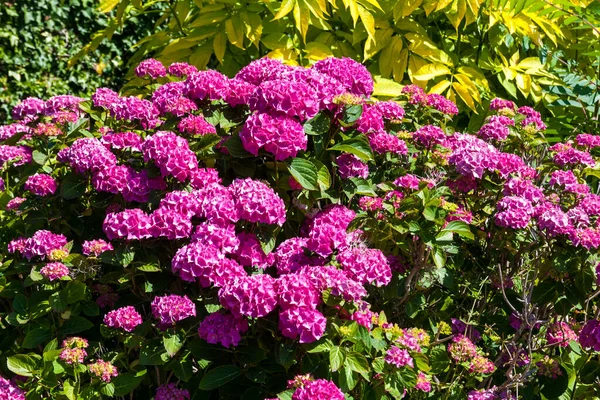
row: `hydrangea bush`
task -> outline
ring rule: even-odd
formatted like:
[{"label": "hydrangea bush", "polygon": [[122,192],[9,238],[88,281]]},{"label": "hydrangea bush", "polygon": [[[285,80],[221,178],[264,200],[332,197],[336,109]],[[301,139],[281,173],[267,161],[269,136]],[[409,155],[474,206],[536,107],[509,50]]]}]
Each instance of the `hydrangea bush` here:
[{"label": "hydrangea bush", "polygon": [[44,100],[28,98],[13,109],[14,123],[0,127],[2,254],[0,288],[2,325],[0,399],[92,399],[118,397],[156,400],[226,398],[261,399],[434,399],[598,398],[600,367],[600,269],[596,250],[600,244],[597,150],[600,140],[588,133],[549,147],[544,139],[545,124],[534,109],[496,98],[482,127],[476,132],[457,132],[452,128],[457,106],[439,95],[427,95],[419,86],[405,86],[401,97],[384,101],[371,98],[374,83],[366,68],[351,60],[328,58],[307,68],[287,66],[271,59],[257,59],[232,78],[180,62],[166,67],[155,60],[145,60],[135,71],[145,84],[126,96],[100,87],[89,100],[66,95]]}]

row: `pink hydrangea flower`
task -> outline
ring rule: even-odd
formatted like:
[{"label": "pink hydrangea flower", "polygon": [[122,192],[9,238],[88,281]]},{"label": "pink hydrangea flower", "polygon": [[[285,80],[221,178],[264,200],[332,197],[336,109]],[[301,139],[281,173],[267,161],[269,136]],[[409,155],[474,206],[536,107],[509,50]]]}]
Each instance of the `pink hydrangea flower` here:
[{"label": "pink hydrangea flower", "polygon": [[343,268],[351,278],[363,284],[370,283],[379,286],[385,286],[390,282],[392,277],[391,268],[387,259],[380,249],[372,249],[364,247],[350,247],[340,252],[337,257],[337,261],[341,264]]},{"label": "pink hydrangea flower", "polygon": [[469,368],[469,372],[476,374],[490,374],[494,372],[496,368],[493,362],[487,358],[479,355],[470,360]]},{"label": "pink hydrangea flower", "polygon": [[95,107],[109,108],[119,99],[119,95],[114,91],[108,88],[97,88],[95,92],[91,97],[92,102]]},{"label": "pink hydrangea flower", "polygon": [[57,183],[50,175],[37,173],[28,178],[24,185],[24,189],[33,193],[38,196],[45,196],[50,195],[55,193],[57,189]]},{"label": "pink hydrangea flower", "polygon": [[405,155],[408,153],[408,149],[406,143],[395,135],[389,134],[384,131],[381,131],[370,134],[368,137],[370,146],[374,152],[379,154],[392,153],[399,155]]},{"label": "pink hydrangea flower", "polygon": [[32,156],[33,149],[27,146],[20,146],[0,145],[0,168],[5,167],[7,163],[11,163],[15,166],[19,166],[31,163],[33,159]]},{"label": "pink hydrangea flower", "polygon": [[139,135],[133,132],[120,132],[116,133],[109,133],[102,136],[101,142],[106,145],[110,148],[118,150],[125,150],[125,149],[133,151],[140,152],[143,140]]},{"label": "pink hydrangea flower", "polygon": [[315,252],[321,256],[325,257],[330,255],[334,249],[338,248],[346,243],[347,234],[346,229],[355,216],[355,212],[341,205],[332,205],[317,214],[312,218],[306,222],[308,234],[308,240],[306,246],[308,249]]},{"label": "pink hydrangea flower", "polygon": [[139,123],[143,129],[151,129],[155,128],[163,122],[159,118],[159,111],[151,101],[133,96],[128,97],[121,97],[109,106],[111,116],[118,120],[124,120]]},{"label": "pink hydrangea flower", "polygon": [[180,213],[166,209],[158,208],[149,216],[150,220],[150,225],[148,231],[153,237],[164,237],[171,240],[186,238],[190,236],[192,229],[192,224],[189,217]]},{"label": "pink hydrangea flower", "polygon": [[321,338],[325,331],[327,321],[323,314],[318,311],[311,308],[303,307],[290,307],[281,311],[279,317],[279,329],[282,335],[289,338],[294,339],[298,338],[300,343],[311,343]]},{"label": "pink hydrangea flower", "polygon": [[286,211],[284,202],[275,191],[266,184],[260,181],[248,178],[244,179],[235,179],[229,187],[233,197],[239,218],[251,222],[258,222],[266,224],[276,224],[282,226],[286,219]]},{"label": "pink hydrangea flower", "polygon": [[225,257],[217,247],[200,242],[193,242],[179,249],[176,253],[172,260],[172,272],[178,274],[184,281],[192,282],[197,279],[203,287],[208,287],[215,282],[215,270],[222,267]]},{"label": "pink hydrangea flower", "polygon": [[206,70],[193,73],[188,76],[185,82],[187,92],[187,96],[193,100],[215,100],[222,99],[228,91],[228,79],[226,76],[215,70]]},{"label": "pink hydrangea flower", "polygon": [[10,381],[5,378],[0,376],[0,399],[5,400],[26,400],[25,394],[26,393]]},{"label": "pink hydrangea flower", "polygon": [[589,320],[584,326],[579,335],[579,342],[583,348],[590,348],[597,352],[600,352],[600,320]]},{"label": "pink hydrangea flower", "polygon": [[345,90],[355,95],[360,96],[370,97],[374,88],[373,78],[367,69],[361,64],[349,58],[338,58],[331,57],[318,61],[311,67],[314,69],[339,81],[344,86]]},{"label": "pink hydrangea flower", "polygon": [[458,109],[455,103],[441,95],[437,94],[429,94],[426,98],[426,104],[431,107],[434,108],[444,114],[450,115],[454,115],[458,114]]},{"label": "pink hydrangea flower", "polygon": [[28,122],[32,121],[35,117],[44,112],[45,108],[45,102],[40,99],[32,97],[28,97],[22,101],[14,107],[13,107],[11,115],[14,120]]},{"label": "pink hydrangea flower", "polygon": [[94,172],[113,166],[117,164],[116,156],[109,150],[96,138],[82,138],[77,140],[68,148],[64,148],[58,153],[57,158],[60,162],[69,163],[77,173],[82,174],[89,171]]},{"label": "pink hydrangea flower", "polygon": [[152,79],[156,79],[160,77],[164,77],[166,74],[166,70],[163,64],[159,61],[151,58],[152,59],[147,59],[139,63],[137,67],[135,68],[135,72],[138,77],[149,77]]},{"label": "pink hydrangea flower", "polygon": [[111,382],[112,378],[118,376],[118,371],[116,367],[112,363],[101,360],[99,360],[93,363],[88,366],[90,373],[100,378],[105,382]]},{"label": "pink hydrangea flower", "polygon": [[478,132],[478,136],[487,141],[492,141],[490,140],[499,141],[503,141],[509,136],[510,132],[507,126],[500,122],[493,121],[483,125]]},{"label": "pink hydrangea flower", "polygon": [[132,332],[138,325],[142,324],[143,321],[141,316],[136,310],[133,306],[125,306],[109,312],[104,316],[104,324],[110,327],[115,328],[119,328],[124,330],[128,332]]},{"label": "pink hydrangea flower", "polygon": [[239,238],[239,245],[234,253],[237,261],[243,266],[251,266],[257,268],[266,268],[272,265],[274,261],[274,256],[271,254],[266,255],[258,239],[253,233],[242,232],[236,236]]},{"label": "pink hydrangea flower", "polygon": [[218,222],[220,223],[207,221],[196,226],[195,232],[191,235],[191,242],[199,241],[217,248],[224,254],[230,254],[236,252],[236,251],[240,245],[240,240],[236,234],[235,229],[235,225],[226,221]]},{"label": "pink hydrangea flower", "polygon": [[360,177],[366,179],[369,174],[369,169],[367,164],[363,163],[359,158],[352,154],[342,154],[336,158],[336,163],[338,166],[338,172],[341,178],[345,179],[353,177]]},{"label": "pink hydrangea flower", "polygon": [[299,151],[306,151],[307,139],[301,124],[295,120],[281,115],[272,116],[264,113],[251,114],[246,121],[243,128],[240,132],[240,138],[245,149],[252,154],[256,156],[261,148],[274,155],[274,160],[284,160],[290,157],[295,157]]},{"label": "pink hydrangea flower", "polygon": [[501,227],[517,229],[525,228],[528,224],[534,211],[531,202],[524,198],[516,196],[507,196],[500,201],[497,205],[499,212],[496,216],[495,219],[496,224]]},{"label": "pink hydrangea flower", "polygon": [[50,257],[54,251],[63,250],[67,243],[67,238],[61,234],[55,234],[46,230],[39,230],[31,237],[26,239],[23,244],[22,251],[23,256],[29,260],[37,256],[42,257]]},{"label": "pink hydrangea flower", "polygon": [[168,82],[154,91],[152,95],[152,102],[161,115],[171,114],[174,116],[180,117],[197,110],[197,106],[194,101],[185,96],[186,90],[186,84],[183,82]]},{"label": "pink hydrangea flower", "polygon": [[87,357],[87,353],[84,349],[80,348],[63,348],[60,353],[59,358],[67,364],[80,364],[84,362],[85,357]]},{"label": "pink hydrangea flower", "polygon": [[50,281],[53,281],[69,275],[69,269],[63,263],[59,262],[54,262],[47,264],[41,268],[40,272],[42,276],[43,276]]},{"label": "pink hydrangea flower", "polygon": [[477,356],[477,352],[476,347],[472,342],[472,341],[465,336],[460,334],[454,336],[451,343],[448,346],[448,351],[452,359],[458,362],[464,362],[468,361]]},{"label": "pink hydrangea flower", "polygon": [[165,131],[160,131],[146,139],[142,146],[142,153],[146,162],[152,160],[160,170],[163,177],[172,176],[182,182],[188,180],[198,167],[198,162],[195,153],[189,147],[187,140],[174,134],[173,132]]},{"label": "pink hydrangea flower", "polygon": [[429,379],[423,372],[419,372],[417,378],[417,382],[415,386],[415,389],[425,392],[430,392],[432,389],[431,383]]},{"label": "pink hydrangea flower", "polygon": [[408,351],[405,349],[401,349],[397,346],[393,346],[386,352],[385,361],[386,363],[391,364],[399,368],[407,366],[414,368],[414,362]]},{"label": "pink hydrangea flower", "polygon": [[199,135],[216,134],[216,128],[212,125],[206,121],[202,115],[189,115],[180,121],[177,127],[179,132],[181,133],[193,135]]},{"label": "pink hydrangea flower", "polygon": [[199,70],[194,66],[184,62],[177,62],[173,63],[168,67],[167,72],[171,75],[179,77],[192,75],[191,74]]},{"label": "pink hydrangea flower", "polygon": [[238,79],[255,85],[259,85],[263,82],[274,79],[279,79],[285,71],[290,71],[293,67],[285,65],[279,60],[264,57],[253,61],[249,64],[241,69],[236,75],[234,79]]},{"label": "pink hydrangea flower", "polygon": [[331,381],[320,379],[315,380],[310,380],[303,382],[301,386],[296,389],[292,396],[292,400],[344,400],[344,396],[340,389]]},{"label": "pink hydrangea flower", "polygon": [[195,305],[187,296],[171,295],[167,295],[165,296],[158,296],[154,298],[151,304],[152,313],[155,318],[160,320],[160,324],[164,326],[170,326],[177,322],[192,316],[196,316],[196,309]]},{"label": "pink hydrangea flower", "polygon": [[109,240],[117,239],[138,240],[148,238],[152,236],[149,231],[152,222],[150,217],[140,209],[128,209],[121,212],[113,213],[108,213],[105,218],[103,224],[103,230]]},{"label": "pink hydrangea flower", "polygon": [[310,278],[320,291],[331,289],[331,295],[342,297],[348,301],[357,301],[366,296],[367,293],[363,285],[349,278],[345,272],[333,266],[307,266],[300,269],[298,273],[305,275]]},{"label": "pink hydrangea flower", "polygon": [[254,275],[236,278],[219,290],[219,297],[220,303],[236,317],[246,316],[254,318],[263,317],[273,311],[277,305],[278,296],[275,287],[275,281],[270,275]]},{"label": "pink hydrangea flower", "polygon": [[251,111],[257,111],[263,113],[280,114],[289,117],[295,117],[302,121],[312,118],[319,112],[319,103],[317,94],[314,89],[304,82],[280,80],[273,80],[261,83],[249,98],[248,104]]},{"label": "pink hydrangea flower", "polygon": [[188,390],[183,389],[179,389],[173,382],[169,384],[160,386],[156,391],[155,395],[154,400],[190,400],[190,394]]},{"label": "pink hydrangea flower", "polygon": [[500,110],[506,108],[514,111],[515,107],[515,105],[512,101],[499,98],[494,98],[490,103],[490,110],[495,111]]},{"label": "pink hydrangea flower", "polygon": [[233,315],[220,311],[211,314],[200,323],[198,330],[199,337],[211,344],[215,344],[219,343],[225,347],[236,347],[241,340],[241,335],[248,331],[248,323],[244,318],[236,317]]},{"label": "pink hydrangea flower", "polygon": [[561,347],[567,347],[570,341],[577,341],[578,337],[567,323],[563,322],[559,322],[550,325],[547,329],[546,335],[546,339],[549,344],[557,344]]}]

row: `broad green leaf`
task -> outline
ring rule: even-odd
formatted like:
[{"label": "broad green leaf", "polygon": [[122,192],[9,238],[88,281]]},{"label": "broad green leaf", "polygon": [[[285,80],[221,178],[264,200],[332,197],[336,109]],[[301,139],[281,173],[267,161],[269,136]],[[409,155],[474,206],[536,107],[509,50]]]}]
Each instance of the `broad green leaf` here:
[{"label": "broad green leaf", "polygon": [[40,366],[40,363],[43,357],[33,353],[28,354],[17,354],[13,356],[7,358],[6,364],[9,370],[18,375],[23,376],[29,377],[33,376]]},{"label": "broad green leaf", "polygon": [[215,368],[207,372],[201,380],[199,385],[199,389],[207,391],[215,389],[224,385],[230,382],[242,374],[242,370],[238,367],[233,365],[227,365]]},{"label": "broad green leaf", "polygon": [[[120,0],[101,0],[99,2],[98,8],[97,8],[100,13],[107,13],[114,9],[120,2]],[[121,0],[121,1],[125,2],[127,1],[128,3],[128,0]]]},{"label": "broad green leaf", "polygon": [[430,80],[436,77],[444,75],[450,74],[451,72],[449,68],[443,64],[439,63],[433,63],[422,66],[413,76],[414,78],[420,80]]},{"label": "broad green leaf", "polygon": [[227,38],[225,33],[223,32],[219,32],[214,36],[213,43],[213,47],[216,58],[222,63],[224,58],[225,53],[227,44]]},{"label": "broad green leaf", "polygon": [[64,335],[70,335],[82,332],[87,330],[93,327],[94,325],[92,322],[85,318],[80,316],[72,316],[60,327],[59,332]]},{"label": "broad green leaf", "polygon": [[293,10],[297,2],[297,0],[283,0],[279,9],[275,15],[273,19],[273,20],[277,20],[283,18]]},{"label": "broad green leaf", "polygon": [[179,335],[175,334],[171,334],[167,333],[163,338],[163,342],[165,349],[171,358],[175,356],[176,353],[180,350],[183,345],[183,341]]},{"label": "broad green leaf", "polygon": [[243,50],[244,48],[243,41],[244,43],[244,27],[239,17],[237,16],[233,16],[229,19],[225,21],[225,30],[230,43],[239,48]]},{"label": "broad green leaf", "polygon": [[114,387],[114,396],[125,396],[132,392],[136,388],[138,387],[144,378],[147,371],[146,368],[142,370],[134,373],[130,372],[124,373],[120,373],[117,377],[112,380]]},{"label": "broad green leaf", "polygon": [[344,349],[338,346],[334,346],[329,352],[330,369],[334,372],[340,369],[344,362],[345,358]]},{"label": "broad green leaf", "polygon": [[355,137],[339,143],[328,149],[330,151],[339,151],[348,153],[353,154],[359,158],[364,161],[369,161],[373,159],[373,153],[368,140],[365,135],[359,135]]},{"label": "broad green leaf", "polygon": [[288,164],[288,169],[291,174],[298,183],[304,188],[310,190],[318,190],[318,172],[317,168],[314,164],[307,160],[299,158],[295,158],[290,162]]},{"label": "broad green leaf", "polygon": [[438,235],[439,236],[444,232],[451,232],[456,233],[460,236],[469,239],[474,239],[474,236],[469,227],[469,225],[462,221],[452,221],[442,229]]},{"label": "broad green leaf", "polygon": [[353,371],[360,373],[368,373],[370,369],[369,367],[369,363],[365,356],[357,352],[350,352],[346,354],[346,358],[344,364],[345,366]]}]

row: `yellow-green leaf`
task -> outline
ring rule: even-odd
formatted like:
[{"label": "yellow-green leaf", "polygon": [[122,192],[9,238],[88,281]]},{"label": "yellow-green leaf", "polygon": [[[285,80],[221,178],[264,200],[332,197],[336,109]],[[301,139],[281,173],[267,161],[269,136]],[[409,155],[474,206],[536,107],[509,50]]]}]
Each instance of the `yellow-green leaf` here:
[{"label": "yellow-green leaf", "polygon": [[393,34],[395,30],[391,29],[382,29],[376,30],[374,38],[369,37],[365,43],[364,54],[364,61],[372,57],[383,48],[388,45]]},{"label": "yellow-green leaf", "polygon": [[[120,2],[120,0],[100,0],[97,10],[101,13],[107,13],[113,10]],[[128,0],[124,0],[122,1],[127,1],[128,3]]]},{"label": "yellow-green leaf", "polygon": [[472,97],[469,93],[469,91],[464,86],[457,82],[452,82],[452,86],[461,99],[462,99],[469,108],[475,112],[476,112],[476,108]]},{"label": "yellow-green leaf", "polygon": [[375,21],[373,15],[364,7],[358,4],[358,13],[363,24],[368,34],[371,38],[375,39]]},{"label": "yellow-green leaf", "polygon": [[393,71],[394,65],[400,61],[400,53],[402,50],[403,44],[401,38],[398,36],[393,36],[387,46],[384,48],[382,50],[379,57],[379,67],[381,75],[387,78],[392,75]]},{"label": "yellow-green leaf", "polygon": [[447,17],[455,28],[458,33],[459,26],[464,17],[466,13],[467,6],[466,4],[466,0],[454,0],[449,10],[445,12]]},{"label": "yellow-green leaf", "polygon": [[394,19],[399,19],[403,17],[406,17],[412,14],[423,2],[423,0],[402,0],[397,2],[394,8]]},{"label": "yellow-green leaf", "polygon": [[443,94],[448,88],[451,84],[451,82],[447,80],[444,80],[439,82],[435,85],[429,90],[429,93],[438,94]]},{"label": "yellow-green leaf", "polygon": [[230,43],[239,48],[244,49],[243,43],[244,39],[244,27],[238,15],[233,17],[229,19],[225,22],[225,30]]},{"label": "yellow-green leaf", "polygon": [[305,52],[309,60],[317,61],[329,57],[333,56],[333,52],[332,52],[331,48],[322,43],[318,42],[311,42],[306,45]]},{"label": "yellow-green leaf", "polygon": [[481,103],[481,99],[479,91],[475,84],[472,81],[467,75],[463,74],[457,74],[453,76],[455,77],[455,79],[468,90],[470,94],[473,98],[475,102],[480,103]]},{"label": "yellow-green leaf", "polygon": [[297,0],[283,0],[279,9],[273,20],[277,20],[283,18],[293,10],[296,4]]},{"label": "yellow-green leaf", "polygon": [[298,0],[293,10],[293,13],[295,21],[296,27],[299,31],[304,41],[306,41],[306,35],[308,30],[310,15],[310,11],[304,0]]},{"label": "yellow-green leaf", "polygon": [[431,64],[427,64],[420,68],[413,74],[413,78],[419,80],[430,80],[436,77],[449,74],[451,72],[449,68],[444,65],[440,63],[433,63]]},{"label": "yellow-green leaf", "polygon": [[400,95],[403,87],[404,86],[392,80],[383,78],[379,76],[374,76],[374,90],[373,95],[377,97],[377,96],[388,97],[395,97]]},{"label": "yellow-green leaf", "polygon": [[398,62],[394,64],[393,69],[393,73],[395,81],[402,81],[404,77],[405,71],[406,73],[408,63],[409,53],[408,49],[404,48],[400,53],[398,58]]},{"label": "yellow-green leaf", "polygon": [[251,13],[244,11],[240,13],[240,18],[243,23],[245,27],[245,34],[252,43],[258,48],[261,37],[262,36],[263,28],[261,17],[255,13]]},{"label": "yellow-green leaf", "polygon": [[518,88],[525,97],[528,97],[530,93],[531,89],[531,84],[532,84],[530,75],[522,74],[517,74],[515,79]]},{"label": "yellow-green leaf", "polygon": [[189,24],[188,28],[196,28],[209,25],[214,25],[225,20],[230,14],[225,10],[220,10],[206,13],[202,13],[194,20]]},{"label": "yellow-green leaf", "polygon": [[216,34],[213,40],[213,46],[215,55],[218,60],[222,63],[226,49],[227,42],[227,38],[225,34],[221,31]]}]

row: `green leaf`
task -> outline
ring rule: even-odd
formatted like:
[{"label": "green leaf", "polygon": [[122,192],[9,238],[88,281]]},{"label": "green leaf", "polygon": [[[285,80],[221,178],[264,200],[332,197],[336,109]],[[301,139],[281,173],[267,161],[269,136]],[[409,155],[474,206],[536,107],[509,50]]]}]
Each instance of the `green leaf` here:
[{"label": "green leaf", "polygon": [[119,4],[120,0],[100,0],[97,10],[101,13],[107,13],[114,9],[118,4]]},{"label": "green leaf", "polygon": [[291,367],[296,361],[296,350],[295,346],[288,344],[284,343],[280,343],[277,348],[277,359],[276,359],[279,364],[283,366],[287,369]]},{"label": "green leaf", "polygon": [[175,366],[173,370],[174,373],[177,378],[187,383],[192,377],[194,373],[194,368],[192,362],[192,357],[190,352],[187,352],[185,356],[178,360],[177,359],[173,360],[175,362]]},{"label": "green leaf", "polygon": [[300,185],[304,188],[310,190],[318,190],[318,171],[316,166],[311,162],[307,160],[299,158],[294,158],[291,162],[287,164],[289,172]]},{"label": "green leaf", "polygon": [[130,372],[121,374],[121,373],[115,378],[111,381],[114,385],[114,396],[123,396],[127,395],[133,391],[134,389],[138,387],[144,378],[147,371],[148,370],[144,369],[135,373]]},{"label": "green leaf", "polygon": [[175,356],[176,353],[180,350],[183,345],[182,339],[176,334],[166,334],[163,338],[163,342],[165,349],[171,358]]},{"label": "green leaf", "polygon": [[73,173],[70,173],[62,180],[60,188],[60,193],[63,198],[69,200],[78,198],[84,195],[86,191],[86,182],[79,176]]},{"label": "green leaf", "polygon": [[317,181],[320,188],[322,192],[323,192],[330,188],[332,183],[331,175],[328,168],[324,164],[317,160],[313,160],[313,162],[317,168],[318,172],[317,173]]},{"label": "green leaf", "polygon": [[348,153],[353,154],[359,158],[363,161],[369,161],[373,159],[373,153],[368,141],[367,137],[361,134],[355,137],[339,143],[328,149],[330,151],[340,151]]},{"label": "green leaf", "polygon": [[436,237],[436,239],[443,236],[444,233],[449,232],[457,233],[460,236],[472,240],[475,238],[469,227],[469,225],[462,221],[451,221],[446,227],[442,229]]},{"label": "green leaf", "polygon": [[231,156],[237,158],[245,158],[252,157],[252,154],[246,151],[239,136],[240,135],[232,135],[224,144],[224,146],[228,151]]},{"label": "green leaf", "polygon": [[50,328],[38,327],[33,329],[29,330],[23,341],[21,345],[24,348],[30,349],[34,348],[47,341],[51,339],[52,335]]},{"label": "green leaf", "polygon": [[72,316],[60,327],[59,331],[61,334],[66,335],[78,333],[85,331],[93,327],[94,325],[92,322],[85,318],[80,316]]},{"label": "green leaf", "polygon": [[329,353],[330,369],[334,372],[340,369],[344,362],[345,358],[344,350],[340,347],[336,346],[331,349]]},{"label": "green leaf", "polygon": [[230,382],[242,374],[242,370],[238,367],[233,365],[227,365],[215,368],[206,373],[200,382],[198,389],[208,391],[220,387]]},{"label": "green leaf", "polygon": [[164,364],[169,361],[170,357],[165,349],[165,345],[157,340],[153,340],[143,345],[140,355],[139,361],[141,365],[160,365]]},{"label": "green leaf", "polygon": [[316,116],[309,120],[304,124],[304,131],[306,135],[321,136],[327,134],[330,128],[331,122],[329,117],[323,112],[319,112]]},{"label": "green leaf", "polygon": [[28,354],[18,354],[7,358],[7,366],[9,370],[18,375],[22,376],[31,377],[38,370],[40,361],[42,360],[42,357],[33,353]]},{"label": "green leaf", "polygon": [[33,161],[40,165],[44,165],[47,159],[47,156],[39,151],[38,150],[34,150],[32,154]]},{"label": "green leaf", "polygon": [[341,126],[347,127],[351,126],[361,117],[363,110],[363,105],[345,105],[340,123],[343,125]]},{"label": "green leaf", "polygon": [[345,367],[350,369],[353,371],[360,373],[368,373],[370,369],[369,367],[369,363],[364,355],[356,352],[349,352],[346,356],[345,362],[344,363]]}]

